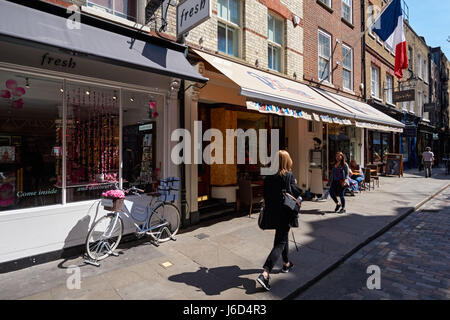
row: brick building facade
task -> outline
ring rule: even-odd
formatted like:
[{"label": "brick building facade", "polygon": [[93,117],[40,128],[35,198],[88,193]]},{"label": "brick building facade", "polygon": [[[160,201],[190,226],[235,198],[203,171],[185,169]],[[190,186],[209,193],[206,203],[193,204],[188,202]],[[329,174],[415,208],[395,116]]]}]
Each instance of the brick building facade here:
[{"label": "brick building facade", "polygon": [[[358,1],[350,1],[352,4],[352,12],[348,21],[343,16],[343,11],[342,0],[332,0],[328,1],[314,0],[304,0],[304,80],[309,83],[317,85],[326,90],[356,98],[363,98],[363,91],[361,86],[362,80],[361,55],[362,49],[361,22],[361,9]],[[331,81],[326,80],[321,82],[319,71],[319,33],[325,37],[321,39],[329,39],[331,44],[331,55],[329,61],[331,68]],[[343,45],[351,49],[352,53],[348,55],[352,57],[351,62],[352,68],[352,72],[350,88],[344,88],[343,79]]]}]

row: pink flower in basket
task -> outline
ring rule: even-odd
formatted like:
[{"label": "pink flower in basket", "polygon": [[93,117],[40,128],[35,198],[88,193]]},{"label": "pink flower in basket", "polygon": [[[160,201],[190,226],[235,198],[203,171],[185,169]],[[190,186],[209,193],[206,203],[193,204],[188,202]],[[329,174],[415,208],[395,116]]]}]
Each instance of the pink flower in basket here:
[{"label": "pink flower in basket", "polygon": [[125,197],[125,195],[123,191],[119,190],[109,190],[109,191],[102,193],[102,196],[106,198],[115,199],[124,199]]}]

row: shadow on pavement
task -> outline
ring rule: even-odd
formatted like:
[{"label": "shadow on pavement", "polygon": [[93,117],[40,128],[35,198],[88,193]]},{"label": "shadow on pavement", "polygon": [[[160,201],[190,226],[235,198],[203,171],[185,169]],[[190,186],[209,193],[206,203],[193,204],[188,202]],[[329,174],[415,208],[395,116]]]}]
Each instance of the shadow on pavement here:
[{"label": "shadow on pavement", "polygon": [[261,269],[251,269],[243,270],[235,265],[233,266],[228,266],[211,268],[201,267],[195,272],[187,272],[171,276],[167,279],[170,281],[182,283],[195,287],[202,291],[209,296],[214,296],[219,295],[223,292],[232,288],[240,288],[244,290],[246,294],[253,294],[264,290],[256,286],[256,283],[254,279],[242,278],[240,276],[253,274],[261,272]]}]

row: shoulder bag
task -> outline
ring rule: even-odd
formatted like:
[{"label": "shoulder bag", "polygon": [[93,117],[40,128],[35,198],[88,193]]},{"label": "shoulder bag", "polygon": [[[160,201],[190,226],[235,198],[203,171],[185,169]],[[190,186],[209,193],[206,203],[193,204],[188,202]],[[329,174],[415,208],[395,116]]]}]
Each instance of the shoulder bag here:
[{"label": "shoulder bag", "polygon": [[283,196],[283,205],[286,209],[290,216],[291,226],[296,228],[299,227],[298,222],[298,215],[300,212],[302,199],[300,195],[297,199],[291,194],[291,190],[290,183],[291,177],[286,178],[286,184],[285,189],[282,190]]}]

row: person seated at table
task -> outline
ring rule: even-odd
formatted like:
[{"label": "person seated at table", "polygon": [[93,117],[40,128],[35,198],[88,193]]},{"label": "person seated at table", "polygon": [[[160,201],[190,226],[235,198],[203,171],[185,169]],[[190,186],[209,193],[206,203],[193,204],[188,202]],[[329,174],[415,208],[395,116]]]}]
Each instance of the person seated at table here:
[{"label": "person seated at table", "polygon": [[349,174],[352,180],[356,180],[358,183],[358,185],[361,185],[362,181],[364,181],[364,172],[362,168],[357,164],[355,160],[351,160],[350,165],[350,169]]}]

